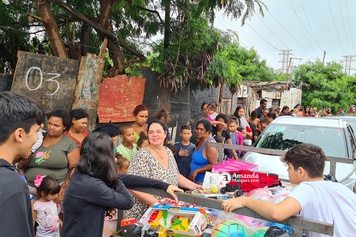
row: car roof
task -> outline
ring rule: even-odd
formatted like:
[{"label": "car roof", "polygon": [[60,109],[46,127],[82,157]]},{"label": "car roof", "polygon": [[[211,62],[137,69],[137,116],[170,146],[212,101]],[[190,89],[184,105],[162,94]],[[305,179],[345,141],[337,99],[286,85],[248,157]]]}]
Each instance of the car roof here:
[{"label": "car roof", "polygon": [[356,120],[356,116],[328,116],[324,118],[333,119],[341,119],[348,122],[350,121],[355,122]]},{"label": "car roof", "polygon": [[281,124],[302,125],[309,126],[328,127],[343,128],[347,126],[347,122],[341,119],[330,119],[311,117],[299,117],[285,116],[281,116],[277,118],[271,123],[276,124]]}]

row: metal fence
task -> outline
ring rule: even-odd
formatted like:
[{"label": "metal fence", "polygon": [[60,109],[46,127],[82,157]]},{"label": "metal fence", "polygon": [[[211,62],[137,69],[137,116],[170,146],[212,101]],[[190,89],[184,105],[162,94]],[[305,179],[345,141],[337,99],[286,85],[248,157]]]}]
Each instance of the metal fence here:
[{"label": "metal fence", "polygon": [[[320,222],[302,218],[300,217],[293,216],[285,220],[277,223],[279,223],[287,225],[293,227],[293,233],[298,237],[302,237],[304,231],[310,231],[314,232],[328,235],[333,236],[333,224]],[[222,162],[224,158],[224,149],[233,149],[238,150],[249,151],[272,155],[281,156],[285,154],[285,151],[245,146],[232,145],[219,143],[209,143],[210,146],[218,148],[219,153],[218,161]],[[193,203],[200,206],[220,210],[222,210],[222,201],[215,199],[202,197],[195,195],[187,193],[177,193],[178,199],[185,202]],[[330,162],[330,174],[335,176],[336,170],[336,163],[343,163],[352,164],[354,160],[340,157],[327,157]],[[235,213],[260,219],[268,220],[257,213],[247,208],[241,208],[233,211]],[[140,188],[136,190],[159,196],[166,197],[170,197],[168,194],[161,190],[154,189],[150,188]],[[118,221],[118,227],[123,215],[120,210]]]},{"label": "metal fence", "polygon": [[[303,231],[306,230],[333,236],[333,224],[319,222],[298,217],[293,216],[283,221],[277,222],[286,225],[293,227],[293,233],[298,237],[303,237]],[[194,195],[187,193],[176,193],[179,200],[182,201],[196,204],[203,207],[211,208],[219,210],[223,210],[221,205],[223,201],[215,199],[202,197]],[[264,220],[268,220],[257,213],[247,208],[241,208],[233,211],[235,213],[256,218]],[[134,190],[136,190],[155,195],[158,195],[164,197],[171,197],[167,193],[161,190],[150,188],[138,188]]]}]

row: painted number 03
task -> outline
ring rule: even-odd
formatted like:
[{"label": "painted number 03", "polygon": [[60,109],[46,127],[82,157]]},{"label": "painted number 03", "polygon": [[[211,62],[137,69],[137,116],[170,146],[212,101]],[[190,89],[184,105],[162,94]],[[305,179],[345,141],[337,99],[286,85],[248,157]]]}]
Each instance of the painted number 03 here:
[{"label": "painted number 03", "polygon": [[[40,67],[32,66],[34,67],[29,68],[26,74],[25,85],[27,89],[31,91],[35,91],[42,87],[43,80],[43,75],[42,71]],[[38,70],[39,72],[40,77],[40,81],[37,87],[33,88],[32,88],[28,85],[29,75],[32,70]],[[54,79],[58,77],[62,74],[54,73],[46,73],[49,75],[54,76],[46,80],[48,82],[52,82],[56,83],[57,88],[56,89],[53,93],[49,94],[45,94],[47,95],[51,95],[51,96],[58,92],[59,88],[60,90],[60,86],[59,82]]]}]

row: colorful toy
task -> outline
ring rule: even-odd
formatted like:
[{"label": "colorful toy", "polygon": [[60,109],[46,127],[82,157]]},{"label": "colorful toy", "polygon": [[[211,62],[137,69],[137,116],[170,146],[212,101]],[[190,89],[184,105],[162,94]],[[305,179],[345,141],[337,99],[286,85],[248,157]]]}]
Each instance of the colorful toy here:
[{"label": "colorful toy", "polygon": [[[139,226],[143,226],[142,233],[153,233],[153,229],[154,230],[160,226],[165,226],[167,230],[173,232],[173,235],[169,236],[196,236],[201,235],[207,226],[206,214],[198,208],[181,207],[164,205],[158,204],[160,205],[154,205],[148,209],[139,221]],[[147,222],[151,220],[151,223]]]},{"label": "colorful toy", "polygon": [[141,229],[142,235],[140,236],[149,237],[165,237],[167,236],[166,232],[166,228],[165,227],[160,225],[155,227],[149,226],[151,225],[145,224],[147,225],[143,226],[142,231]]},{"label": "colorful toy", "polygon": [[[151,217],[150,220],[147,222],[151,225],[149,226],[156,227],[160,225],[161,225],[160,222],[160,220],[163,214],[163,211],[159,211],[157,215],[156,216],[156,217],[152,223],[151,221],[150,223]],[[151,216],[152,218],[153,213]]]},{"label": "colorful toy", "polygon": [[160,211],[159,210],[155,210],[151,215],[148,221],[146,222],[150,223],[154,222],[157,218],[158,214]]},{"label": "colorful toy", "polygon": [[168,212],[167,210],[163,210],[163,216],[164,222],[164,226],[167,226],[167,222]]},{"label": "colorful toy", "polygon": [[137,223],[138,222],[136,218],[132,218],[130,219],[122,219],[121,222],[122,235],[125,237],[132,236]]},{"label": "colorful toy", "polygon": [[261,227],[261,228],[254,230],[253,234],[249,237],[264,237],[266,232],[267,232],[268,228],[269,227]]},{"label": "colorful toy", "polygon": [[242,160],[226,159],[228,160],[224,162],[217,165],[213,166],[212,171],[214,173],[219,173],[232,171],[245,170],[255,171],[258,170],[258,165],[252,163],[241,161]]},{"label": "colorful toy", "polygon": [[183,218],[179,216],[173,216],[171,220],[172,225],[168,228],[171,230],[175,230],[186,231],[188,229],[189,225],[189,219],[187,218]]},{"label": "colorful toy", "polygon": [[247,228],[243,223],[237,220],[228,220],[224,221],[215,226],[212,233],[212,237],[249,237],[249,232]]}]

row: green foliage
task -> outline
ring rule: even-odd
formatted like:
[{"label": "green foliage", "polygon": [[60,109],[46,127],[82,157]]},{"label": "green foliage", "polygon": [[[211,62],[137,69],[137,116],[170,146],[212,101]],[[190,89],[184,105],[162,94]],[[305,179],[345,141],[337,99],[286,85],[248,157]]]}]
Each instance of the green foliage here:
[{"label": "green foliage", "polygon": [[163,75],[162,79],[171,78],[171,81],[161,81],[166,87],[177,89],[183,88],[188,83],[201,83],[205,84],[209,83],[205,75],[205,73],[210,64],[214,54],[216,52],[220,36],[220,33],[208,26],[207,20],[203,18],[192,18],[189,13],[185,17],[186,21],[179,22],[179,26],[176,31],[172,31],[170,35],[170,40],[168,46],[165,46],[164,41],[158,41],[152,48],[152,53],[149,57],[149,66]]},{"label": "green foliage", "polygon": [[222,45],[219,51],[215,55],[212,63],[209,68],[208,73],[209,80],[211,80],[215,77],[218,76],[222,78],[222,82],[226,83],[232,90],[236,89],[239,83],[243,81],[271,81],[275,80],[275,75],[272,68],[267,67],[265,60],[260,61],[256,51],[253,49],[248,50],[240,46],[235,42],[228,41]]},{"label": "green foliage", "polygon": [[293,72],[293,76],[295,79],[295,84],[302,85],[302,101],[304,105],[320,108],[325,108],[330,107],[335,113],[339,107],[348,108],[351,104],[355,104],[356,98],[353,92],[356,87],[356,76],[348,76],[342,72],[342,66],[334,62],[329,63],[325,66],[319,61],[313,63],[311,62],[301,65]]},{"label": "green foliage", "polygon": [[29,28],[27,14],[29,10],[29,5],[19,0],[10,0],[5,2],[3,1],[0,2],[0,67],[1,73],[6,62],[8,62],[14,71],[17,59],[17,50],[21,50],[26,51],[30,47],[29,40],[30,40],[29,35],[27,32]]},{"label": "green foliage", "polygon": [[[260,61],[255,50],[245,50],[232,41],[232,37],[213,28],[209,25],[214,19],[216,10],[223,10],[225,14],[235,19],[240,18],[243,24],[255,11],[255,7],[263,15],[264,5],[261,0],[211,0],[193,1],[171,0],[120,0],[108,1],[100,0],[70,0],[64,2],[89,19],[98,22],[102,13],[101,4],[113,3],[109,17],[109,21],[112,27],[112,31],[126,47],[122,46],[116,53],[122,53],[125,60],[120,65],[126,69],[126,73],[137,74],[140,66],[147,65],[161,73],[161,86],[169,87],[175,91],[182,88],[189,83],[198,83],[206,86],[217,85],[224,82],[233,87],[243,80],[273,80],[273,71],[267,67],[265,61]],[[43,33],[33,38],[29,32],[43,30],[42,22],[35,20],[30,24],[27,19],[27,14],[30,13],[40,16],[32,1],[25,2],[18,0],[9,0],[0,2],[0,25],[11,26],[11,30],[0,28],[0,55],[12,54],[11,63],[15,67],[17,49],[33,52],[51,54],[48,40]],[[51,1],[50,5],[62,38],[66,46],[71,46],[74,41],[76,49],[69,52],[79,51],[79,47],[85,47],[91,53],[98,54],[103,40],[98,36],[96,31]],[[112,51],[105,56],[106,68],[118,66],[117,57],[112,57]],[[138,54],[148,50],[153,51],[148,55],[149,61],[142,64],[137,63]],[[153,42],[155,37],[163,35],[164,39]],[[6,60],[0,57],[0,64],[10,58],[6,55]],[[84,35],[88,35],[89,42],[84,41]]]},{"label": "green foliage", "polygon": [[259,8],[258,9],[260,15],[264,16],[264,9],[267,9],[266,5],[260,0],[243,0],[245,1],[237,0],[201,0],[198,5],[199,7],[197,13],[199,16],[202,12],[206,14],[210,20],[210,22],[214,22],[215,11],[218,9],[223,10],[225,15],[229,16],[233,19],[240,19],[243,26],[248,19],[255,13],[255,8]]}]

